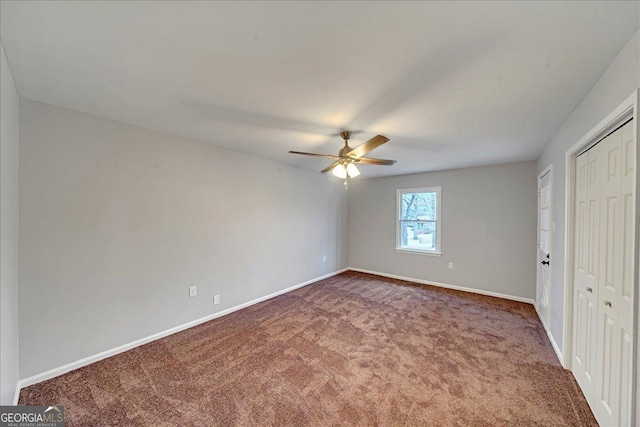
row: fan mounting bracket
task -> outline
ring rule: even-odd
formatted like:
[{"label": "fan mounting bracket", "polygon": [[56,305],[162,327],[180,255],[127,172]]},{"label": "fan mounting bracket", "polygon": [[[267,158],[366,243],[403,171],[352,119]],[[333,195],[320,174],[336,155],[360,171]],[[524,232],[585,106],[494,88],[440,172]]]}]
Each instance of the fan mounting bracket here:
[{"label": "fan mounting bracket", "polygon": [[340,136],[345,140],[345,145],[347,142],[350,138],[352,134],[352,132],[347,130],[340,132]]}]

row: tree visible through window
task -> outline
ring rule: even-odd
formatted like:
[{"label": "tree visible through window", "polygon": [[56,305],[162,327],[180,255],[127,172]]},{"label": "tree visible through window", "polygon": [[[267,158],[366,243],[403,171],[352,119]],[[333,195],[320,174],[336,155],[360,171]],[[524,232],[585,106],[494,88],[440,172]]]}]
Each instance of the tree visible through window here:
[{"label": "tree visible through window", "polygon": [[398,190],[398,206],[397,249],[438,254],[440,253],[440,187],[431,187],[416,189]]}]

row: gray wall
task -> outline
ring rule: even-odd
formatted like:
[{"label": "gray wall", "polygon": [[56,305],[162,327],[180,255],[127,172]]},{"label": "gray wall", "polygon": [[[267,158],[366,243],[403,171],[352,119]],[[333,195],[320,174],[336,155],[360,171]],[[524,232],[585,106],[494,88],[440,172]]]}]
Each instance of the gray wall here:
[{"label": "gray wall", "polygon": [[[20,103],[21,156],[20,161],[20,377],[25,378],[249,301],[348,266],[347,221],[347,192],[323,175],[206,144],[194,142],[92,116],[22,99]],[[198,285],[198,297],[188,299],[188,286]],[[214,294],[221,294],[221,305],[212,306]]]},{"label": "gray wall", "polygon": [[3,47],[0,41],[0,198],[0,405],[12,405],[18,379],[18,322],[19,318],[18,291],[18,163],[19,99]]},{"label": "gray wall", "polygon": [[[350,266],[358,268],[526,298],[535,298],[536,229],[537,191],[535,161],[500,165],[354,181],[350,188]],[[396,189],[441,185],[442,189],[442,257],[396,252]],[[448,269],[448,262],[454,262],[454,270]]]},{"label": "gray wall", "polygon": [[640,84],[640,72],[638,59],[640,51],[640,31],[636,33],[615,59],[606,71],[565,122],[542,153],[537,162],[537,168],[539,172],[551,164],[553,165],[552,208],[552,216],[557,228],[552,236],[551,254],[553,265],[551,272],[550,307],[549,328],[551,334],[560,348],[563,348],[564,285],[565,205],[565,186],[566,182],[565,163],[565,154],[567,149],[577,142],[638,88]]}]

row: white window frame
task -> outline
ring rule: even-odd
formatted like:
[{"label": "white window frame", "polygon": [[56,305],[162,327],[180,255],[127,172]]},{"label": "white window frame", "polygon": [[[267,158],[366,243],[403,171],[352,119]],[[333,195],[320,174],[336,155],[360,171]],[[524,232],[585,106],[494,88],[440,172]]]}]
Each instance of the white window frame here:
[{"label": "white window frame", "polygon": [[[442,219],[441,214],[441,186],[433,186],[431,187],[427,187],[404,189],[397,189],[396,202],[396,212],[395,216],[396,226],[396,251],[399,252],[436,256],[442,256],[441,247],[442,236],[441,229],[441,223]],[[410,248],[405,248],[401,247],[401,223],[404,221],[401,219],[402,207],[402,195],[406,193],[425,193],[428,192],[436,192],[436,202],[437,206],[436,213],[436,219],[432,220],[420,221],[423,222],[435,222],[436,226],[436,250],[429,250]]]}]

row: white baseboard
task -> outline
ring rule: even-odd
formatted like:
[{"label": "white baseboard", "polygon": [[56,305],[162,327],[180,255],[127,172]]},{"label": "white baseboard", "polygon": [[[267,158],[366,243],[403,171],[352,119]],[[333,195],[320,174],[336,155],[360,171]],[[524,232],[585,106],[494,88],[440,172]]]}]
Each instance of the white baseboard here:
[{"label": "white baseboard", "polygon": [[14,399],[14,404],[17,404],[20,390],[25,387],[56,377],[104,359],[156,340],[176,333],[203,323],[226,315],[264,301],[336,275],[345,272],[349,268],[344,268],[273,293],[230,308],[163,331],[134,341],[120,346],[79,360],[23,379],[19,381]]},{"label": "white baseboard", "polygon": [[429,285],[450,289],[473,293],[483,295],[521,302],[531,304],[535,304],[533,299],[516,296],[483,290],[436,282],[391,274],[368,270],[353,267],[349,267],[349,270],[359,272],[371,274],[391,278],[406,281]]},{"label": "white baseboard", "polygon": [[540,315],[538,309],[537,304],[534,304],[535,309],[537,314],[544,329],[549,339],[553,349],[559,361],[563,368],[568,369],[564,364],[564,360],[562,352],[559,347],[555,339],[551,333],[545,322]]},{"label": "white baseboard", "polygon": [[13,404],[14,406],[18,404],[19,397],[21,388],[22,388],[20,381],[18,381],[16,385],[16,388],[14,393]]},{"label": "white baseboard", "polygon": [[564,366],[563,359],[563,354],[550,331],[545,328],[548,337],[551,343],[555,353],[560,363],[563,367],[563,368],[568,369]]}]

